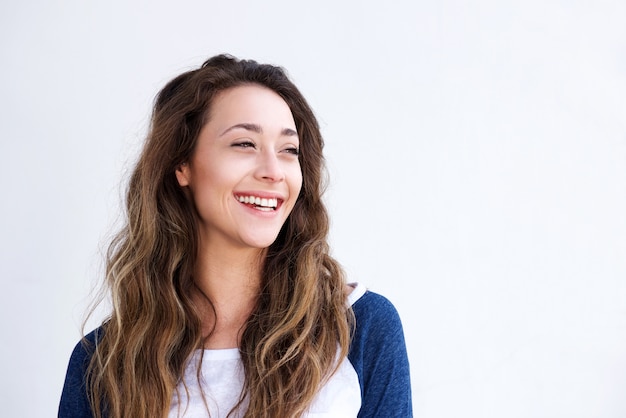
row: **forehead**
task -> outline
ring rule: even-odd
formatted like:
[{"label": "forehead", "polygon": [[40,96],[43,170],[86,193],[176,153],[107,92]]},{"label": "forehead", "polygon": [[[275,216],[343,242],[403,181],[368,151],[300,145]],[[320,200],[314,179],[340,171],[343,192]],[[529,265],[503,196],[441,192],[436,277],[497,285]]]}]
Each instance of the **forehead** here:
[{"label": "forehead", "polygon": [[215,124],[224,125],[242,123],[253,123],[263,125],[279,125],[283,128],[295,128],[295,123],[289,106],[276,92],[266,87],[254,84],[250,84],[230,88],[219,92],[213,100],[209,111],[208,124]]}]

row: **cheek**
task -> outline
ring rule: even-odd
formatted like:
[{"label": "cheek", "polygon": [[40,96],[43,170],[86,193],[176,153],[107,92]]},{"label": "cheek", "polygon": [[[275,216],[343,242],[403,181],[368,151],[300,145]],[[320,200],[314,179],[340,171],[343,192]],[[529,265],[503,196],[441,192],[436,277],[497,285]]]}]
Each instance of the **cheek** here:
[{"label": "cheek", "polygon": [[233,183],[233,174],[236,170],[226,164],[222,164],[218,163],[206,164],[198,171],[197,182],[198,186],[204,187],[204,188],[219,189],[227,187]]},{"label": "cheek", "polygon": [[227,183],[219,171],[205,168],[196,172],[192,182],[191,181],[190,188],[195,202],[197,206],[205,206],[216,201],[219,194]]},{"label": "cheek", "polygon": [[290,176],[290,187],[292,191],[293,194],[297,197],[302,187],[303,179],[302,173],[300,168],[298,165],[298,167],[294,169],[292,174]]}]

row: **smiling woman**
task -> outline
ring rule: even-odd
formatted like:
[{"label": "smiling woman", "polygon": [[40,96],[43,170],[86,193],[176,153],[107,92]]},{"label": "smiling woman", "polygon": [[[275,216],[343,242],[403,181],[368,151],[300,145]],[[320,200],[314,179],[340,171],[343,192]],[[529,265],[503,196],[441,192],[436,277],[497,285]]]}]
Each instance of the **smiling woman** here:
[{"label": "smiling woman", "polygon": [[284,100],[270,89],[256,85],[245,85],[226,90],[216,96],[207,122],[200,132],[194,153],[188,162],[181,164],[176,173],[179,184],[190,189],[201,225],[199,237],[201,244],[209,253],[228,252],[247,248],[266,248],[273,242],[294,206],[302,185],[302,177],[298,157],[299,141],[294,120],[289,107]]},{"label": "smiling woman", "polygon": [[393,306],[383,297],[366,290],[361,284],[347,284],[339,264],[328,254],[328,216],[322,201],[323,142],[315,116],[301,94],[280,68],[221,55],[207,60],[200,68],[178,76],[164,87],[156,99],[150,131],[127,190],[127,223],[114,240],[108,251],[106,283],[114,305],[109,319],[82,340],[72,354],[60,403],[59,417],[265,417],[412,417],[409,369],[401,323]]}]

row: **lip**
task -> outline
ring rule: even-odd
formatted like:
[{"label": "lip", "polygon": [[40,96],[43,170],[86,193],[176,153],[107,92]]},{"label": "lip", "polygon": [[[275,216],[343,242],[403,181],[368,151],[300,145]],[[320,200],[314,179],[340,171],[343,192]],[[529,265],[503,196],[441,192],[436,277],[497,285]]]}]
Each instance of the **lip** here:
[{"label": "lip", "polygon": [[253,196],[263,198],[274,198],[280,201],[284,201],[285,199],[284,195],[275,192],[253,191],[238,191],[233,193],[236,199],[237,198],[241,196]]},{"label": "lip", "polygon": [[[233,195],[236,201],[248,209],[253,210],[257,212],[265,214],[265,213],[269,214],[278,212],[285,200],[285,198],[283,194],[273,192],[257,191],[238,191],[233,193]],[[258,197],[264,199],[277,199],[277,205],[275,209],[271,211],[267,212],[262,212],[255,209],[246,204],[240,202],[239,199],[240,196],[246,197],[249,196],[253,196]]]}]

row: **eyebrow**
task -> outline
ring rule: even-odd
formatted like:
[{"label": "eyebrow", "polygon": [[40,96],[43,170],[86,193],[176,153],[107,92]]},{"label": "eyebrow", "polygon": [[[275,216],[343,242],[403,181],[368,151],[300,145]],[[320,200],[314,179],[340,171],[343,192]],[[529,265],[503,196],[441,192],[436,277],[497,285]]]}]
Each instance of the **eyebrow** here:
[{"label": "eyebrow", "polygon": [[[228,128],[220,134],[220,137],[223,136],[229,132],[236,129],[242,129],[260,134],[262,134],[263,130],[260,125],[256,124],[248,123],[241,123],[232,126]],[[281,130],[281,136],[298,137],[298,135],[296,131],[290,128],[285,128]]]}]

